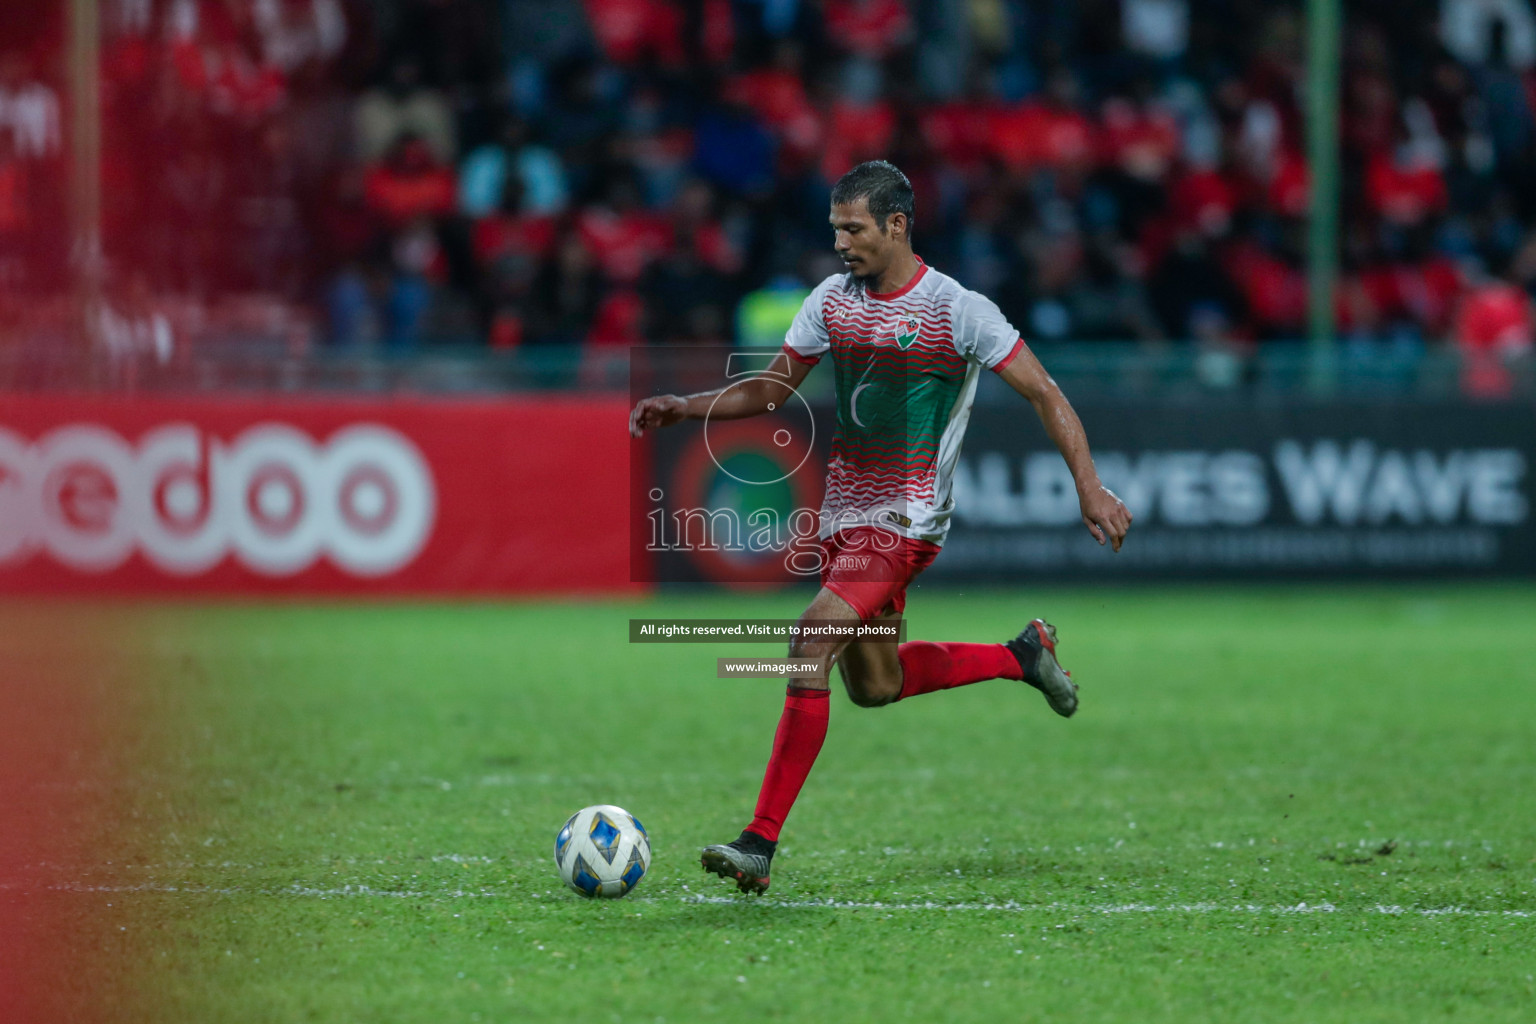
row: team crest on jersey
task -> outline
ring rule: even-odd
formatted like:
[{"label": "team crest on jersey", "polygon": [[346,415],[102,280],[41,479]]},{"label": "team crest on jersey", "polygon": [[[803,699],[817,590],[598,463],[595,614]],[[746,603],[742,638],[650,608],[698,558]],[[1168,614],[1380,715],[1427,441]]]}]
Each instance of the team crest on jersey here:
[{"label": "team crest on jersey", "polygon": [[920,327],[919,320],[915,317],[909,317],[900,322],[896,330],[895,338],[899,346],[904,350],[910,347],[917,338]]}]

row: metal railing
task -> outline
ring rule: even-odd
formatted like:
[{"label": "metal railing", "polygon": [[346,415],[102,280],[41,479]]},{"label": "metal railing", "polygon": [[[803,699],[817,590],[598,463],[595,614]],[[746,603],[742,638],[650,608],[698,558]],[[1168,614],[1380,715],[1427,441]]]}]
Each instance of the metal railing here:
[{"label": "metal railing", "polygon": [[[143,358],[127,362],[104,359],[58,339],[56,343],[0,347],[0,393],[73,392],[112,394],[143,392],[361,393],[498,394],[525,392],[628,390],[630,353],[623,348],[531,347],[503,352],[468,343],[430,346],[406,355],[375,351],[300,350],[272,340],[231,338],[207,345],[162,365]],[[1318,367],[1312,350],[1299,343],[1266,343],[1247,353],[1201,350],[1189,345],[1150,346],[1134,343],[1039,344],[1034,351],[1069,395],[1156,396],[1301,396],[1317,393]],[[1467,394],[1467,368],[1459,353],[1446,347],[1412,352],[1340,346],[1321,376],[1332,395],[1439,398]],[[1536,398],[1536,362],[1528,358],[1499,366],[1505,381],[1502,397]],[[1000,393],[991,384],[982,390],[982,401]]]}]

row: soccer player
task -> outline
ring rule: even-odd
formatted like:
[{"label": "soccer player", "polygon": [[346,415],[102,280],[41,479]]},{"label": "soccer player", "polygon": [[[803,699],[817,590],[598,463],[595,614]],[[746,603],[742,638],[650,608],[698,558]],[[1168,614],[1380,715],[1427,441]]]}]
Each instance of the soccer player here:
[{"label": "soccer player", "polygon": [[[821,589],[802,615],[802,622],[895,623],[904,611],[906,586],[939,554],[953,508],[951,480],[982,367],[998,374],[1032,405],[1075,479],[1083,522],[1098,542],[1119,550],[1133,515],[1097,476],[1083,427],[1064,395],[993,302],[923,263],[911,250],[914,192],[905,174],[885,160],[857,165],[831,191],[830,224],[847,273],[828,277],[806,298],[788,333],[783,349],[766,373],[730,388],[688,396],[657,395],[637,402],[630,419],[631,436],[689,419],[750,417],[780,407],[821,358],[830,353],[835,372],[838,411],[821,517]],[[881,642],[810,638],[791,643],[790,656],[820,661],[817,675],[791,679],[752,821],[735,841],[703,849],[702,867],[754,894],[766,891],[780,830],[823,745],[828,725],[830,667],[837,663],[852,703],[868,708],[991,679],[1021,680],[1041,691],[1056,714],[1069,717],[1078,709],[1078,688],[1056,659],[1056,628],[1037,617],[1008,643]]]}]

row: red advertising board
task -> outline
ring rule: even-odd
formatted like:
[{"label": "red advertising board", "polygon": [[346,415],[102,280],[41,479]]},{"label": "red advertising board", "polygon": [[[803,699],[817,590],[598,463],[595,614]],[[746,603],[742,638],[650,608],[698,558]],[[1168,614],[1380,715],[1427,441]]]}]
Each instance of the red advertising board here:
[{"label": "red advertising board", "polygon": [[228,395],[173,398],[0,396],[0,593],[466,594],[603,591],[630,588],[627,519],[629,472],[628,402],[622,395],[487,399],[309,397],[281,398]]}]

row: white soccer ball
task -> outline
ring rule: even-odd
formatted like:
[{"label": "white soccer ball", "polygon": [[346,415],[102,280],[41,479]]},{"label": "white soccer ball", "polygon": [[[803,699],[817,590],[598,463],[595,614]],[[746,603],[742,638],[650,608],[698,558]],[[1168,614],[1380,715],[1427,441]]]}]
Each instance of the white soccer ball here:
[{"label": "white soccer ball", "polygon": [[618,898],[625,895],[639,883],[647,871],[651,856],[648,834],[637,818],[622,808],[611,805],[595,805],[580,810],[569,819],[557,834],[554,847],[555,860],[561,877],[570,888],[586,897]]}]

